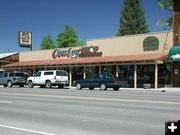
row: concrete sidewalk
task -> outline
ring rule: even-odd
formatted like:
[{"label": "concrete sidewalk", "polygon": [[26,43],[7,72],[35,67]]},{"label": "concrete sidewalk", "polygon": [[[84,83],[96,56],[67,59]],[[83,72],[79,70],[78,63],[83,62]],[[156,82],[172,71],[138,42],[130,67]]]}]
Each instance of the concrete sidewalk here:
[{"label": "concrete sidewalk", "polygon": [[135,90],[142,91],[140,90],[145,91],[179,91],[180,93],[180,87],[161,87],[163,88],[159,88],[155,89],[153,88],[149,89],[139,88],[120,88],[120,90]]}]

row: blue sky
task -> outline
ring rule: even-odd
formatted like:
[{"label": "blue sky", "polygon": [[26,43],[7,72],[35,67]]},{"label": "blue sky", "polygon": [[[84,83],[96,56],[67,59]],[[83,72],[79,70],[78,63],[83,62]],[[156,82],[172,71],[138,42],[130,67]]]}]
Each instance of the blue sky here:
[{"label": "blue sky", "polygon": [[[123,0],[0,0],[0,53],[20,51],[28,51],[28,48],[20,48],[18,45],[18,31],[28,31],[32,32],[33,44],[33,50],[39,50],[41,42],[44,36],[50,34],[55,40],[57,37],[59,32],[63,32],[65,25],[71,25],[75,30],[80,40],[86,41],[88,39],[108,37],[112,37],[117,33],[119,26],[120,12],[123,4]],[[155,0],[142,0],[141,6],[142,6],[144,10],[147,23],[151,32],[163,31],[162,28],[156,25],[159,19],[168,17],[172,15],[172,13],[165,11],[161,11],[157,6]]]}]

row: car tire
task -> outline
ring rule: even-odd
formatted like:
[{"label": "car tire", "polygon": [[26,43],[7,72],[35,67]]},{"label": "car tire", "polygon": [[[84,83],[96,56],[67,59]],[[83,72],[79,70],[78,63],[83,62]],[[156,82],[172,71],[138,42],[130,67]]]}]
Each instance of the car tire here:
[{"label": "car tire", "polygon": [[46,88],[51,88],[52,86],[51,82],[49,80],[45,82],[47,83],[45,84]]},{"label": "car tire", "polygon": [[12,82],[10,81],[7,82],[7,87],[12,87]]},{"label": "car tire", "polygon": [[113,87],[114,92],[115,91],[118,91],[119,89],[119,87]]},{"label": "car tire", "polygon": [[28,82],[28,88],[33,88],[34,86],[33,82],[30,80]]},{"label": "car tire", "polygon": [[5,87],[7,87],[7,85],[2,85]]},{"label": "car tire", "polygon": [[103,84],[100,84],[100,89],[103,90],[107,90],[107,87],[105,83],[101,83]]},{"label": "car tire", "polygon": [[82,88],[81,84],[79,82],[78,84],[77,82],[76,87],[77,90],[81,90]]}]

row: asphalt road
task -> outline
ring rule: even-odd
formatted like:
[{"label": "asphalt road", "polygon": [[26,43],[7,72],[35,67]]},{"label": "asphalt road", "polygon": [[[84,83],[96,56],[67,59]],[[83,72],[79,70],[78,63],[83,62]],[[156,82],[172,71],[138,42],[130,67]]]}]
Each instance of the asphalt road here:
[{"label": "asphalt road", "polygon": [[131,90],[127,91],[123,90],[117,91],[110,90],[106,91],[93,90],[95,91],[86,90],[60,89],[55,88],[53,89],[46,89],[36,88],[32,89],[26,88],[0,88],[0,134],[5,135],[165,135],[165,121],[174,120],[180,120],[180,92],[175,91],[171,92],[169,91],[165,92],[157,91],[135,91]]}]

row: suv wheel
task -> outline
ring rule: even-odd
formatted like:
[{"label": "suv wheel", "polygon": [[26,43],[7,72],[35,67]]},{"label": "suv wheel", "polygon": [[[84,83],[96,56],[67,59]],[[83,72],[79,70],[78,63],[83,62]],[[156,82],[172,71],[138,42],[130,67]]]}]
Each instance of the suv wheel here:
[{"label": "suv wheel", "polygon": [[8,81],[7,84],[8,87],[12,87],[12,82],[10,81]]},{"label": "suv wheel", "polygon": [[33,88],[34,86],[33,82],[31,80],[29,81],[28,82],[28,86],[29,88]]},{"label": "suv wheel", "polygon": [[51,88],[52,86],[51,82],[50,81],[46,81],[46,85],[45,83],[46,87],[47,88]]},{"label": "suv wheel", "polygon": [[101,91],[102,90],[106,90],[107,89],[106,84],[102,83],[100,86]]},{"label": "suv wheel", "polygon": [[77,91],[78,90],[82,89],[82,87],[80,83],[77,83],[76,86]]}]

